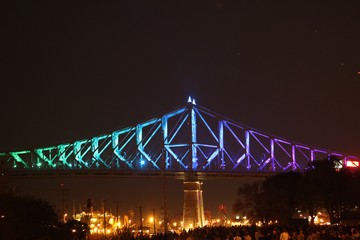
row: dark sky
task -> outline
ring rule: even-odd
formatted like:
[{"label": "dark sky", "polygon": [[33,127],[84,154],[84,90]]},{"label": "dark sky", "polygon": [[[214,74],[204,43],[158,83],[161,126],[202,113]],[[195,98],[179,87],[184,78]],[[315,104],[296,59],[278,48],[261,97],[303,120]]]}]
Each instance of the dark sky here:
[{"label": "dark sky", "polygon": [[232,1],[210,1],[116,1],[112,3],[69,2],[37,1],[1,3],[1,52],[0,57],[1,101],[0,151],[30,149],[85,138],[112,131],[184,105],[189,95],[195,96],[197,103],[232,119],[271,134],[306,144],[360,156],[360,74],[360,0],[336,1],[266,1],[254,0]]}]

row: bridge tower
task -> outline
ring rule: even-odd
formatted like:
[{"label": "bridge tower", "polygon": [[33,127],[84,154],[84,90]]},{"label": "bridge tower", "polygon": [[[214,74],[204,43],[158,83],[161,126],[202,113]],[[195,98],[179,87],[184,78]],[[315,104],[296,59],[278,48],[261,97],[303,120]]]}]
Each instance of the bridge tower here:
[{"label": "bridge tower", "polygon": [[193,107],[195,104],[195,100],[189,99],[189,119],[190,121],[189,126],[190,134],[189,145],[191,165],[192,166],[191,170],[185,174],[184,185],[184,196],[183,219],[183,225],[184,229],[189,229],[199,227],[203,227],[205,222],[204,221],[204,208],[202,192],[202,182],[198,178],[194,176],[194,171],[196,171],[198,167],[198,162],[196,145],[197,143],[196,120],[196,116],[195,111]]},{"label": "bridge tower", "polygon": [[202,192],[202,182],[192,175],[188,174],[187,175],[184,181],[184,195],[183,218],[183,225],[184,229],[192,229],[198,227],[203,227],[205,223],[204,218],[204,208]]}]

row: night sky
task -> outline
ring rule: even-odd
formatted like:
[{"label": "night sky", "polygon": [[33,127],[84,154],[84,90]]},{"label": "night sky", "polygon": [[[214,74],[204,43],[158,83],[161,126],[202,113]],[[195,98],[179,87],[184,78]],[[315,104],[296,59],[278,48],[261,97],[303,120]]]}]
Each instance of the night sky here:
[{"label": "night sky", "polygon": [[[1,3],[1,47],[0,60],[1,95],[0,152],[28,149],[62,143],[110,132],[184,105],[189,95],[195,97],[197,103],[220,114],[264,132],[309,145],[360,156],[360,36],[360,0],[336,1],[266,1],[254,0],[232,1],[210,1],[118,1],[111,3],[69,2],[37,1]],[[236,195],[236,185],[232,193]]]}]

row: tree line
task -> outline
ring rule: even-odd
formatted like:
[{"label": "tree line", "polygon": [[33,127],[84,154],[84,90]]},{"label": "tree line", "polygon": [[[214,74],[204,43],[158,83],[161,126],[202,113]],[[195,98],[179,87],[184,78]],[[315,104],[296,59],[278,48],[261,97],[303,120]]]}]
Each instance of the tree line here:
[{"label": "tree line", "polygon": [[339,223],[347,217],[360,218],[360,193],[358,185],[360,182],[360,173],[359,169],[352,170],[342,167],[340,160],[334,157],[330,157],[329,159],[319,160],[311,162],[304,172],[298,172],[292,171],[271,176],[262,182],[257,182],[249,184],[245,184],[238,189],[238,197],[232,211],[241,216],[246,216],[254,222],[259,221],[266,223],[277,220],[279,224],[290,224],[293,219],[294,213],[299,211],[303,212],[307,212],[310,218],[310,224],[314,224],[314,218],[317,212],[321,209],[325,209],[329,215],[331,224]]},{"label": "tree line", "polygon": [[0,196],[0,239],[15,240],[52,239],[56,240],[57,239],[61,240],[68,239],[85,239],[89,229],[87,224],[79,222],[75,220],[68,221],[64,223],[60,221],[58,215],[55,211],[53,206],[44,200],[35,198],[31,196],[18,196],[7,193],[2,193]]}]

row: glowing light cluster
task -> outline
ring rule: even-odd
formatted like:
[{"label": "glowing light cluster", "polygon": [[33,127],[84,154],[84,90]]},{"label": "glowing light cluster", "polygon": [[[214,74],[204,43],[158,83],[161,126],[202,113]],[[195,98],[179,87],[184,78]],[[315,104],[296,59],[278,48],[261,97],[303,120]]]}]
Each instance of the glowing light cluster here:
[{"label": "glowing light cluster", "polygon": [[350,160],[350,159],[346,161],[346,167],[353,168],[358,168],[360,165],[358,160]]},{"label": "glowing light cluster", "polygon": [[79,213],[72,217],[76,220],[83,222],[88,223],[90,230],[90,234],[95,235],[101,235],[105,234],[109,235],[112,234],[116,234],[123,226],[121,223],[120,218],[115,216],[112,214],[107,212],[103,213],[102,213],[98,211],[96,211],[89,213],[83,212]]}]

